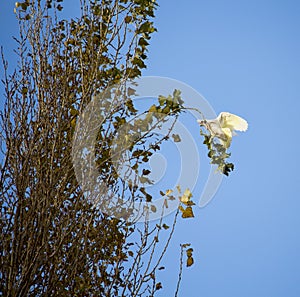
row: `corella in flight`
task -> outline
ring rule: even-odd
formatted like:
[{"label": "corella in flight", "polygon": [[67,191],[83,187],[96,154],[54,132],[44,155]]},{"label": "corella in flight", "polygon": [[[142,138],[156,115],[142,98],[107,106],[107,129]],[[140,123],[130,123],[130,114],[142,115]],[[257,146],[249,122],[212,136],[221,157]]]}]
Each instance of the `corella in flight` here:
[{"label": "corella in flight", "polygon": [[220,141],[220,142],[225,148],[229,147],[231,143],[232,137],[236,135],[235,130],[240,131],[246,131],[248,127],[247,121],[240,117],[236,115],[232,114],[228,112],[221,112],[216,119],[208,120],[196,120],[200,125],[205,127],[210,133],[212,138],[217,137]]}]

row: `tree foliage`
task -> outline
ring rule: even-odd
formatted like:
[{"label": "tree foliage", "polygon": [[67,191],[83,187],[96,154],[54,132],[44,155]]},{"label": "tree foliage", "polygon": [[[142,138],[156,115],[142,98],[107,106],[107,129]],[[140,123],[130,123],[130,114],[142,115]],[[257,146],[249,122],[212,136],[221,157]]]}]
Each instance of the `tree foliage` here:
[{"label": "tree foliage", "polygon": [[[3,296],[152,296],[163,286],[157,279],[157,273],[172,236],[179,211],[175,215],[173,225],[169,227],[161,219],[154,227],[146,223],[138,227],[123,217],[113,217],[97,209],[86,198],[77,180],[72,161],[72,141],[80,115],[94,98],[101,95],[110,86],[140,76],[142,69],[146,67],[147,49],[152,33],[156,31],[152,21],[157,4],[152,0],[80,0],[81,15],[68,20],[60,18],[60,12],[64,9],[62,0],[32,1],[16,2],[15,12],[20,26],[19,36],[15,38],[17,44],[18,66],[13,73],[9,74],[8,63],[2,53],[4,71],[5,105],[0,115],[0,134],[2,162],[0,169],[0,208],[1,212],[0,229],[0,290]],[[126,89],[126,93],[112,109],[103,109],[102,121],[98,125],[97,141],[95,145],[95,157],[99,178],[108,185],[102,201],[110,195],[131,201],[143,199],[151,202],[152,197],[142,184],[151,183],[145,165],[151,156],[169,136],[161,138],[152,130],[170,118],[176,119],[182,109],[182,100],[177,90],[169,97],[159,97],[157,103],[144,112],[145,118],[136,118],[138,113],[130,97],[135,90]],[[139,180],[125,183],[118,176],[112,155],[113,145],[124,147],[128,153],[131,166]],[[118,130],[130,119],[133,123],[125,133],[114,143]],[[154,258],[162,234],[167,238],[163,243],[162,254]],[[105,107],[109,100],[105,100],[101,103]],[[165,199],[175,199],[172,195]]]},{"label": "tree foliage", "polygon": [[228,176],[230,172],[234,170],[234,164],[226,160],[231,156],[231,153],[228,153],[226,147],[219,143],[218,139],[212,135],[208,132],[206,133],[201,130],[200,131],[200,135],[204,136],[204,139],[203,144],[207,145],[208,151],[208,156],[211,160],[211,164],[217,165],[218,167],[217,169],[223,174],[227,176]]}]

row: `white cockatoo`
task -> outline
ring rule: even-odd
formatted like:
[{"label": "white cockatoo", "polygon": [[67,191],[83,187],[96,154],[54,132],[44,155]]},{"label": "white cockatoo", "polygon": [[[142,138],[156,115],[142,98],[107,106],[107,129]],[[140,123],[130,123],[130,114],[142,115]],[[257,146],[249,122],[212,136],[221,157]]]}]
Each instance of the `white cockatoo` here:
[{"label": "white cockatoo", "polygon": [[232,114],[228,112],[221,112],[216,119],[210,120],[196,120],[200,125],[205,127],[211,134],[212,137],[217,137],[222,145],[226,148],[230,147],[231,141],[233,136],[236,135],[235,130],[240,131],[246,131],[248,127],[247,121],[240,117],[236,115]]}]

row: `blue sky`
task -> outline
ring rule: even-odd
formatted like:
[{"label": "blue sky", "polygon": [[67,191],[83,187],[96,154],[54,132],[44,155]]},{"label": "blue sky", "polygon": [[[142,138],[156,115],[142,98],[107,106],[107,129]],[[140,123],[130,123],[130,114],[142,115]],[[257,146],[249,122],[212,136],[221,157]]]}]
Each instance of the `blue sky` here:
[{"label": "blue sky", "polygon": [[[299,187],[300,181],[298,170],[299,134],[297,130],[299,117],[300,49],[299,31],[300,27],[300,2],[294,1],[214,1],[161,1],[156,20],[158,32],[153,38],[150,49],[149,67],[145,74],[171,77],[187,83],[199,91],[211,104],[217,112],[228,111],[244,116],[249,121],[249,130],[234,139],[231,147],[232,159],[237,167],[229,178],[225,178],[216,196],[205,208],[197,210],[195,219],[180,224],[174,244],[174,251],[169,257],[169,264],[176,266],[174,259],[177,251],[177,243],[184,239],[192,244],[195,250],[195,266],[190,269],[186,269],[180,296],[203,296],[208,297],[231,296],[300,296],[300,278],[299,237],[300,215]],[[175,274],[171,268],[167,288],[174,281]],[[203,162],[208,161],[202,156]]]},{"label": "blue sky", "polygon": [[[164,262],[167,269],[161,273],[164,289],[160,296],[172,296],[175,288],[178,265],[179,242],[191,242],[194,249],[195,266],[184,270],[184,276],[179,296],[231,297],[300,296],[300,235],[300,202],[299,197],[300,183],[298,154],[300,145],[298,127],[300,100],[299,86],[300,82],[300,2],[291,0],[269,1],[222,0],[202,1],[167,1],[160,1],[155,21],[158,32],[152,37],[146,74],[174,78],[191,86],[204,96],[217,112],[228,111],[243,116],[249,122],[249,130],[235,138],[231,147],[232,159],[236,167],[230,178],[225,178],[214,199],[204,209],[195,208],[196,217],[191,220],[180,220],[172,246]],[[13,18],[12,8],[14,1],[0,1],[1,21],[0,43],[5,45],[5,50],[10,51],[13,42],[8,41],[16,24]],[[209,162],[204,153],[200,158],[203,164]],[[202,141],[198,134],[194,138]]]}]

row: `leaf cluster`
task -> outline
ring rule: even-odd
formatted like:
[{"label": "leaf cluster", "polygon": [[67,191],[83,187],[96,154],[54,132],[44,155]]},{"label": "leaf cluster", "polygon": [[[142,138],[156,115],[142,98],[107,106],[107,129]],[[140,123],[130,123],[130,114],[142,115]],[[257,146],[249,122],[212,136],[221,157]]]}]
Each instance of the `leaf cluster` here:
[{"label": "leaf cluster", "polygon": [[152,112],[157,114],[155,116],[160,118],[164,117],[164,115],[172,116],[176,115],[176,117],[180,113],[184,111],[184,102],[181,96],[181,91],[176,89],[175,88],[172,95],[165,96],[161,95],[158,98],[159,104],[155,105],[152,105],[149,110],[149,112]]},{"label": "leaf cluster", "polygon": [[204,137],[203,145],[204,144],[207,146],[208,150],[208,156],[211,160],[211,164],[217,165],[218,166],[218,170],[225,175],[228,176],[230,172],[234,170],[234,164],[227,161],[227,160],[231,155],[231,154],[227,152],[226,148],[218,142],[218,140],[209,133],[206,134],[206,133],[201,130],[200,131],[200,135]]},{"label": "leaf cluster", "polygon": [[194,263],[193,252],[193,248],[190,248],[191,243],[187,243],[185,244],[181,244],[181,248],[184,250],[185,250],[187,258],[186,262],[186,266],[189,267],[193,265]]},{"label": "leaf cluster", "polygon": [[[104,121],[97,137],[98,142],[96,146],[96,161],[98,165],[99,172],[107,182],[112,182],[121,184],[124,179],[127,183],[122,185],[123,191],[129,193],[132,198],[145,200],[147,202],[151,202],[153,196],[147,192],[146,186],[153,183],[150,178],[151,170],[149,169],[148,162],[151,156],[161,148],[161,144],[169,139],[171,134],[172,128],[183,107],[183,101],[180,96],[180,92],[176,90],[172,94],[166,97],[159,96],[157,105],[152,105],[147,109],[142,111],[135,108],[133,102],[129,96],[136,93],[131,87],[125,90],[126,98],[126,103],[122,105],[122,109],[116,109],[113,115]],[[161,128],[165,125],[169,125],[170,120],[172,123],[166,136],[162,136],[160,132]],[[117,176],[121,168],[126,168],[126,172],[121,176]],[[155,212],[155,207],[150,208]],[[110,166],[104,166],[109,164]]]},{"label": "leaf cluster", "polygon": [[180,195],[179,199],[181,203],[179,206],[179,209],[182,214],[182,218],[190,218],[194,217],[193,209],[192,208],[195,204],[191,199],[193,195],[189,189],[186,189],[182,195],[181,190],[181,189],[179,185],[177,187],[178,194]]},{"label": "leaf cluster", "polygon": [[[3,55],[5,98],[5,108],[0,114],[0,134],[2,163],[0,169],[0,265],[1,269],[0,290],[5,296],[115,296],[152,296],[163,287],[157,276],[157,272],[164,269],[161,263],[173,235],[178,213],[182,212],[184,218],[193,217],[191,193],[186,190],[180,197],[183,210],[177,210],[173,224],[168,225],[161,219],[154,227],[147,223],[138,227],[127,221],[130,214],[130,203],[138,201],[151,202],[153,197],[147,192],[147,185],[151,184],[148,160],[172,136],[175,141],[180,141],[180,136],[172,133],[173,123],[166,136],[160,136],[159,129],[170,121],[174,123],[184,108],[180,90],[175,90],[171,95],[159,96],[157,103],[141,111],[137,109],[132,98],[135,94],[134,88],[124,86],[123,90],[113,87],[141,75],[141,71],[145,68],[149,43],[152,35],[156,30],[152,20],[157,4],[152,0],[92,0],[80,1],[81,14],[70,19],[62,19],[59,14],[63,8],[63,0],[45,0],[16,2],[15,12],[20,25],[19,37],[14,39],[17,43],[19,66],[12,74],[8,74],[8,64]],[[94,99],[98,99],[100,110],[97,116],[89,119],[96,131],[96,141],[92,156],[96,166],[99,184],[105,184],[98,198],[102,208],[97,209],[79,183],[73,165],[72,142],[82,113]],[[168,208],[168,201],[176,199],[168,189],[162,196],[166,196],[164,208]],[[115,207],[116,218],[103,211]],[[120,169],[124,165],[127,169],[126,174],[120,177]],[[192,259],[191,248],[187,252],[188,259]],[[158,211],[150,203],[149,211]],[[113,103],[114,94],[118,97],[117,104]],[[115,199],[116,205],[110,205],[111,198]],[[88,176],[89,172],[82,170],[82,174]],[[157,257],[157,249],[162,252]]]}]

